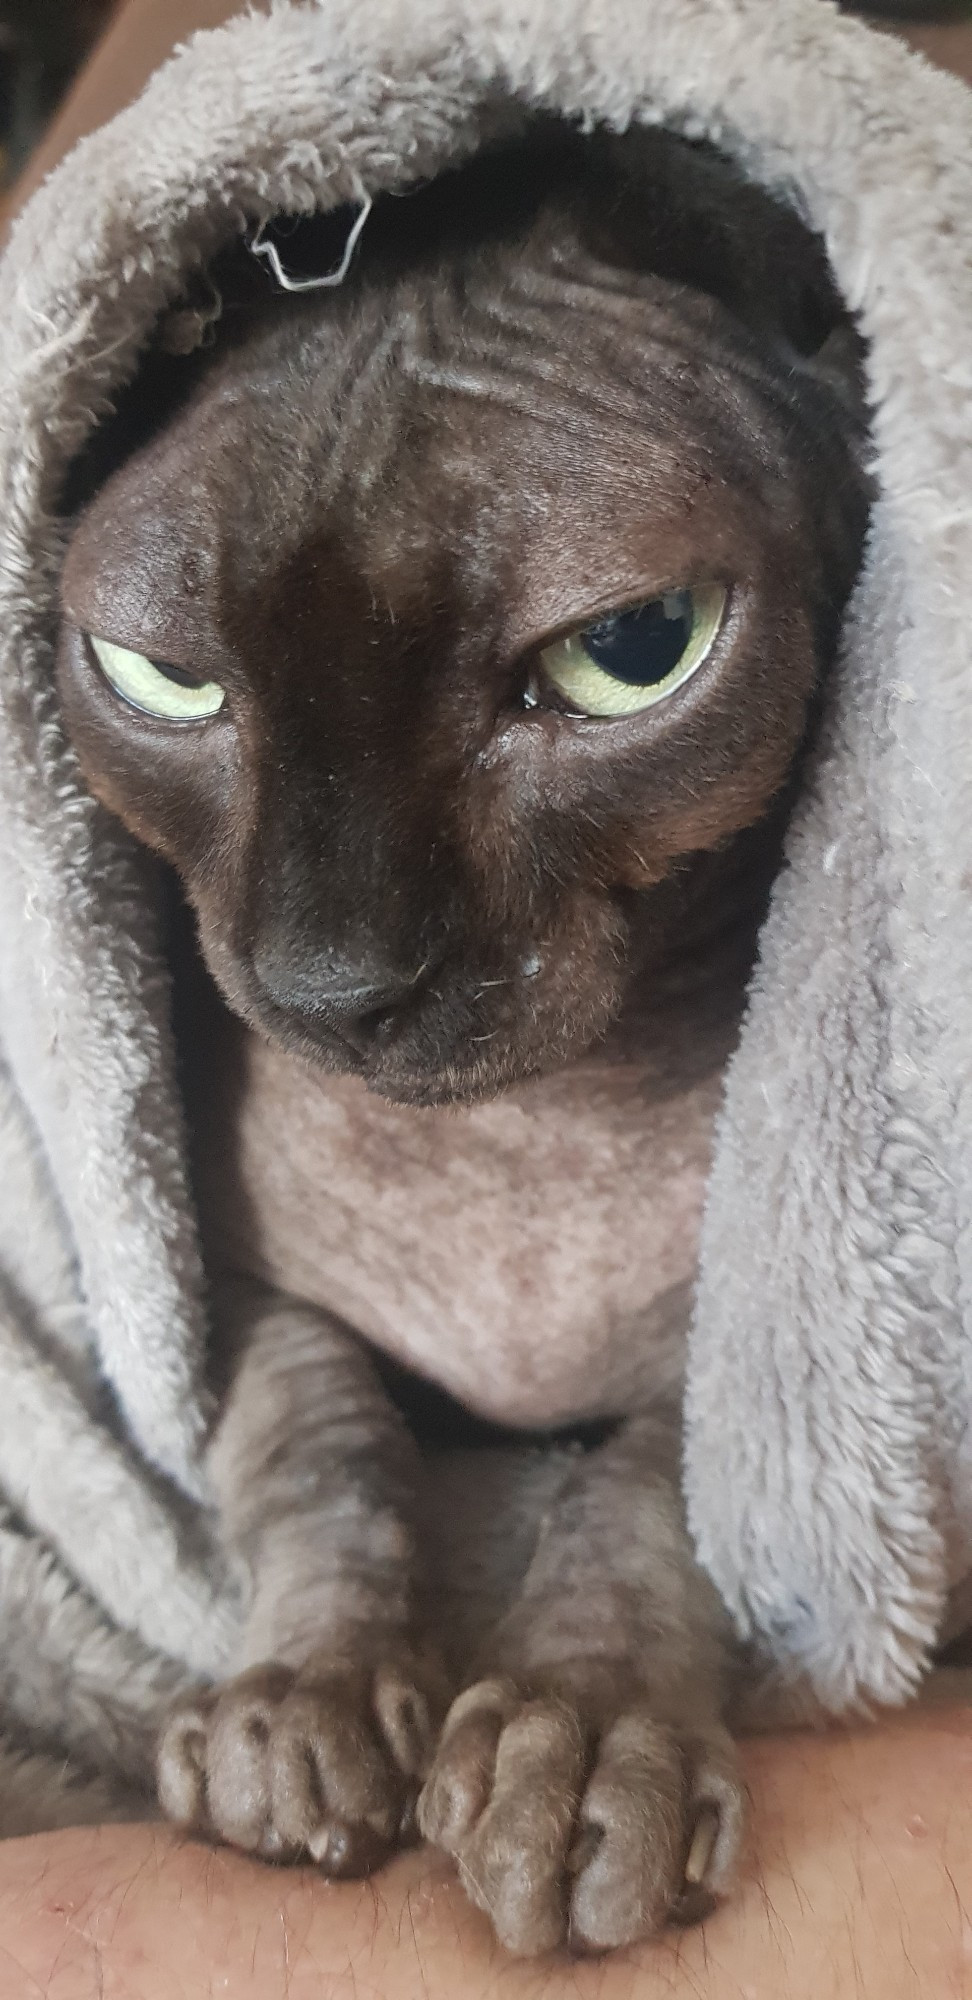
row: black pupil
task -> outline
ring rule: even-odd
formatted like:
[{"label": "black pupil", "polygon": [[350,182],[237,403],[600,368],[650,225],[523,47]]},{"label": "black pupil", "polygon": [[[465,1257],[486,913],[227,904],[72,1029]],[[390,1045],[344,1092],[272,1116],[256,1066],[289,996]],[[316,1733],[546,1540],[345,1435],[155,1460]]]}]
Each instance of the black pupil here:
[{"label": "black pupil", "polygon": [[198,688],[201,684],[199,676],[168,662],[153,660],[149,663],[165,678],[179,686],[187,688]]},{"label": "black pupil", "polygon": [[653,600],[632,610],[615,614],[586,629],[582,635],[585,649],[598,666],[616,680],[629,685],[649,687],[661,683],[677,666],[687,647],[693,627],[692,592],[684,589]]}]

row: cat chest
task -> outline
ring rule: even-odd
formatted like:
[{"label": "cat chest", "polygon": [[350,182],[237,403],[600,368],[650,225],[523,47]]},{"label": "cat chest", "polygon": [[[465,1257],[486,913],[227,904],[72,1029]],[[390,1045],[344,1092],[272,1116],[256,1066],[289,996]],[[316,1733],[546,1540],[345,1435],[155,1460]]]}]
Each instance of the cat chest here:
[{"label": "cat chest", "polygon": [[433,1381],[481,1416],[512,1425],[543,1426],[624,1410],[678,1382],[719,1082],[717,1074],[679,1089],[659,1086],[657,1065],[590,1063],[471,1109],[418,1110],[390,1105],[369,1095],[356,1079],[313,1074],[243,1030],[227,1026],[192,1105],[203,1236],[211,1268],[246,1272],[336,1314],[397,1361]]}]

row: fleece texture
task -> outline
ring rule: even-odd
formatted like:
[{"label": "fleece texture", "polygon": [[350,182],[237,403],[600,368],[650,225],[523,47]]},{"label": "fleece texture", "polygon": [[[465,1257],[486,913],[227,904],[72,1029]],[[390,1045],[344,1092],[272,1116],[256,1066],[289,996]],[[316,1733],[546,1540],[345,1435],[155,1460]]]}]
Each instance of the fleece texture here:
[{"label": "fleece texture", "polygon": [[[130,1811],[161,1711],[186,1680],[220,1670],[239,1620],[238,1587],[218,1553],[203,1477],[205,1313],[151,864],[85,792],[59,716],[52,675],[65,471],[135,369],[152,328],[202,260],[273,213],[323,210],[430,175],[538,109],[619,130],[641,120],[713,140],[824,235],[837,281],[868,342],[877,502],[819,750],[794,821],[718,1133],[690,1358],[685,1474],[696,1547],[772,1681],[831,1709],[907,1698],[949,1623],[963,1616],[972,1545],[972,781],[972,93],[822,0],[322,0],[237,20],[178,51],[135,105],[80,145],[25,208],[5,257],[0,285],[0,1762],[0,1831]],[[560,1456],[491,1457],[430,1467],[437,1520],[451,1523],[441,1587],[483,1607],[557,1489]]]}]

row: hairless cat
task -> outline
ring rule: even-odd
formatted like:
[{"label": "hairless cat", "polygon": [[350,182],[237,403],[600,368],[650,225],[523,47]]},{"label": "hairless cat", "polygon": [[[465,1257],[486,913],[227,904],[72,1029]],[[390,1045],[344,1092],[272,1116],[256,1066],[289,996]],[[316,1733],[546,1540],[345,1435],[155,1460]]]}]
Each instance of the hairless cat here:
[{"label": "hairless cat", "polygon": [[[311,1857],[332,1875],[365,1871],[417,1826],[456,1857],[465,1884],[511,1950],[603,1949],[699,1914],[730,1882],[743,1808],[726,1718],[732,1652],[723,1611],[692,1553],[679,1496],[679,1388],[712,1128],[797,769],[859,557],[867,509],[854,348],[814,240],[710,152],[669,137],[592,141],[548,134],[375,207],[343,284],[303,298],[228,295],[213,346],[186,360],[176,402],[94,490],[75,523],[62,583],[61,701],[91,789],[181,877],[207,973],[186,972],[181,1022],[202,1224],[213,1291],[222,1413],[210,1457],[227,1539],[246,1565],[253,1595],[236,1676],[175,1714],[160,1752],[161,1800],[175,1818],[273,1859]],[[413,1503],[409,1382],[419,1377],[489,1424],[578,1435],[574,1470],[509,1611],[476,1661],[458,1660],[439,1622]]]}]

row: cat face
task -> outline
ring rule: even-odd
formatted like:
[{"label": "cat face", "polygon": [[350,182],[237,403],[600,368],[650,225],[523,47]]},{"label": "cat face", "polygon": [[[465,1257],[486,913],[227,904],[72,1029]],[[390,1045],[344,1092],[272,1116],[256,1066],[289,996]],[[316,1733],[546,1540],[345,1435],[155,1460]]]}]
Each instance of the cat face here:
[{"label": "cat face", "polygon": [[63,710],[91,789],[135,834],[176,866],[195,910],[204,957],[233,1009],[273,1039],[396,1100],[428,1103],[479,1096],[578,1053],[604,1032],[645,960],[672,943],[671,876],[760,819],[783,784],[805,727],[807,705],[855,568],[864,510],[839,404],[769,338],[754,335],[718,299],[607,257],[561,203],[544,202],[512,239],[449,249],[410,270],[377,261],[341,293],[266,315],[209,367],[176,418],[105,483],[75,526],[65,567],[59,677]]}]

